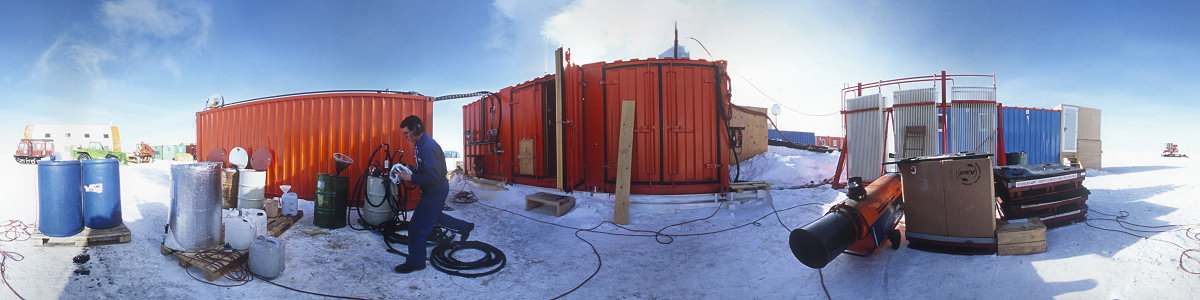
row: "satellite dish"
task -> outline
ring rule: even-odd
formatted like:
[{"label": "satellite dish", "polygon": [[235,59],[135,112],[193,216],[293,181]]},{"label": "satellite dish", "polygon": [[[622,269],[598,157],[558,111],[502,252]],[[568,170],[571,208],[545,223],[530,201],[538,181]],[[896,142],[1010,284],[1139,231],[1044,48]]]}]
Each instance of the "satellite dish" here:
[{"label": "satellite dish", "polygon": [[779,104],[774,104],[770,109],[770,113],[773,115],[778,116],[780,113],[781,115],[782,106]]},{"label": "satellite dish", "polygon": [[213,94],[215,95],[210,96],[207,101],[207,107],[210,108],[215,108],[220,106],[224,104],[224,99],[222,95],[218,94]]},{"label": "satellite dish", "polygon": [[229,162],[239,169],[244,168],[247,166],[249,160],[249,156],[248,152],[244,149],[240,147],[234,147],[229,154]]}]

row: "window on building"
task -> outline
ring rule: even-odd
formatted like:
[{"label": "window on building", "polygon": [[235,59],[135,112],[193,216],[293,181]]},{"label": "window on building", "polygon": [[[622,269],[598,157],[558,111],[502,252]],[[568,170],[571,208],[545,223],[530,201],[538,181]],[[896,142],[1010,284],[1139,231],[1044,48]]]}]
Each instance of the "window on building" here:
[{"label": "window on building", "polygon": [[103,134],[103,138],[107,139],[108,137],[109,139],[109,134]]},{"label": "window on building", "polygon": [[90,134],[86,134],[85,132],[84,137],[85,138],[90,138]]},{"label": "window on building", "polygon": [[833,140],[832,143],[834,147],[838,147],[838,140]]},{"label": "window on building", "polygon": [[71,133],[66,133],[65,136],[69,138],[70,136],[71,138]]},{"label": "window on building", "polygon": [[51,136],[51,134],[50,133],[46,133],[45,136],[46,138],[50,138]]}]

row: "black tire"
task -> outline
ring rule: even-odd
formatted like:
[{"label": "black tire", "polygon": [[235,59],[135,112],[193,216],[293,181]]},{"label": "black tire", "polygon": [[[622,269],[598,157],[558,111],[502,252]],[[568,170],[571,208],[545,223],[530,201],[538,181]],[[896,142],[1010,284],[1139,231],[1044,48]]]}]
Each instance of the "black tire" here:
[{"label": "black tire", "polygon": [[107,159],[117,159],[117,157],[115,155],[109,154],[104,157]]},{"label": "black tire", "polygon": [[899,230],[898,229],[893,229],[888,235],[888,239],[891,244],[891,248],[894,250],[899,249],[901,245],[901,234]]},{"label": "black tire", "polygon": [[89,154],[87,153],[82,153],[78,155],[78,160],[90,160],[91,158]]}]

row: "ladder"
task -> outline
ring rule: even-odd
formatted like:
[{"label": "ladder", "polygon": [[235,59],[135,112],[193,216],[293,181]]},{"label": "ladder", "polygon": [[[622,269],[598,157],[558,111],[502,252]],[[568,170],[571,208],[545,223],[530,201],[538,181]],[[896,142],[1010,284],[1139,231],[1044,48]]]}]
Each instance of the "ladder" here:
[{"label": "ladder", "polygon": [[1079,161],[1077,153],[1069,152],[1063,152],[1062,155],[1063,155],[1062,162],[1065,165],[1078,168],[1083,168]]},{"label": "ladder", "polygon": [[[924,155],[925,151],[926,126],[906,126],[904,131],[903,150],[901,154],[902,158],[906,158]],[[916,155],[909,155],[909,151],[916,151]]]}]

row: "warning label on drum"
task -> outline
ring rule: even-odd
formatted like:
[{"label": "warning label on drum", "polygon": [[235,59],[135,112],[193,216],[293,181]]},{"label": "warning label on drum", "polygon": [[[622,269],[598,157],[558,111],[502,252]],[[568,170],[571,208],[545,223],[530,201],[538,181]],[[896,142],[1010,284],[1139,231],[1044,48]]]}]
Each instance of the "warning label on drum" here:
[{"label": "warning label on drum", "polygon": [[103,184],[101,183],[97,183],[93,184],[84,186],[85,193],[86,192],[99,193],[103,193]]}]

